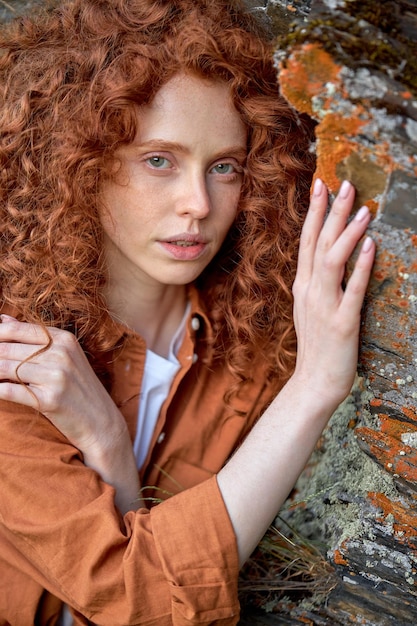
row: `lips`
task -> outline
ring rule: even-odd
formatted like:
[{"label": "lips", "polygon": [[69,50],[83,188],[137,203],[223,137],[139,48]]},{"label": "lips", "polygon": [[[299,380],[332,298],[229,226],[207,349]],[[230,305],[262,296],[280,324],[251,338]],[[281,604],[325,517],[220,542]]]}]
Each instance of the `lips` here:
[{"label": "lips", "polygon": [[206,242],[203,237],[199,234],[186,233],[182,233],[173,236],[162,239],[160,243],[168,243],[173,245],[186,246],[190,246],[200,244],[205,244]]},{"label": "lips", "polygon": [[190,261],[195,260],[203,254],[207,246],[207,242],[199,235],[185,233],[169,237],[158,242],[169,255],[177,260]]}]

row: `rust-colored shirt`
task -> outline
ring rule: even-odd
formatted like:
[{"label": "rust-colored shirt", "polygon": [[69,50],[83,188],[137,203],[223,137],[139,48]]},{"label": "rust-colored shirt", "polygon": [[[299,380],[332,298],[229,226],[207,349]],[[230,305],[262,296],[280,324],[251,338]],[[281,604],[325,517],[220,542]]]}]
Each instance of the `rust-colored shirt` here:
[{"label": "rust-colored shirt", "polygon": [[[225,367],[211,368],[207,339],[212,329],[194,294],[186,334],[178,355],[181,366],[159,416],[149,453],[141,474],[144,496],[164,500],[149,509],[130,511],[122,518],[114,505],[114,490],[94,471],[83,464],[81,453],[45,418],[20,405],[0,401],[0,625],[25,626],[53,626],[57,621],[64,601],[71,608],[75,624],[177,626],[205,623],[230,626],[238,623],[239,607],[237,596],[238,558],[234,533],[217,484],[216,474],[254,423],[268,395],[261,368],[254,366],[254,382],[230,408],[223,403],[223,396],[233,380]],[[120,333],[128,334],[123,351],[114,354],[112,398],[119,404],[134,439],[146,347],[141,337],[120,326]]]}]

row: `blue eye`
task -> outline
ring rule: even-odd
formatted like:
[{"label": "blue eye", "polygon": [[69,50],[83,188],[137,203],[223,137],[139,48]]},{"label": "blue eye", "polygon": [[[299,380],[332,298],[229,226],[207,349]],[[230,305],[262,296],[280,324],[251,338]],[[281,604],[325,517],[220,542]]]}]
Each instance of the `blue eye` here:
[{"label": "blue eye", "polygon": [[156,169],[166,169],[170,167],[171,167],[171,163],[167,158],[160,156],[153,156],[146,159],[147,163]]},{"label": "blue eye", "polygon": [[236,171],[234,166],[230,163],[220,163],[214,166],[212,171],[219,174],[231,174],[235,172]]}]

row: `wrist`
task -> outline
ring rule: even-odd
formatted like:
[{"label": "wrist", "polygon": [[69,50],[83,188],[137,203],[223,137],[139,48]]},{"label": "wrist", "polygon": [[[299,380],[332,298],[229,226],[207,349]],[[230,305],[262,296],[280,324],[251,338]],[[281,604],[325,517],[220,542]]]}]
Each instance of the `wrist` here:
[{"label": "wrist", "polygon": [[295,395],[303,397],[310,407],[332,414],[349,394],[354,381],[354,375],[351,380],[347,380],[347,377],[330,374],[326,375],[321,372],[319,366],[314,373],[303,371],[297,367],[289,381],[290,387]]},{"label": "wrist", "polygon": [[132,452],[132,444],[126,423],[115,425],[113,424],[111,428],[106,427],[101,429],[100,432],[95,431],[85,435],[78,443],[77,447],[81,450],[85,458],[89,457],[100,458],[104,461],[107,459],[113,459],[118,458],[129,451],[130,455]]},{"label": "wrist", "polygon": [[297,406],[297,413],[301,415],[308,415],[309,421],[316,419],[325,424],[346,396],[339,391],[333,388],[330,383],[328,385],[320,384],[310,378],[305,376],[300,372],[295,371],[282,390],[290,399],[291,397],[294,407]]}]

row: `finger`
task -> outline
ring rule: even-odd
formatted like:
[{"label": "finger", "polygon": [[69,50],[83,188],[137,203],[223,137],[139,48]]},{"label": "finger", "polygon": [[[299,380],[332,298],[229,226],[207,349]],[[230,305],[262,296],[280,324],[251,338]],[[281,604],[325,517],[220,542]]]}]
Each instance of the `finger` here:
[{"label": "finger", "polygon": [[347,311],[360,315],[366,291],[369,281],[374,261],[376,248],[375,243],[368,235],[363,243],[352,273],[347,283],[344,294],[342,307]]},{"label": "finger", "polygon": [[45,354],[45,345],[40,345],[24,343],[0,341],[0,360],[7,360],[16,361],[20,363],[30,359],[33,363],[37,363],[40,361],[36,357],[42,358],[40,357]]},{"label": "finger", "polygon": [[21,322],[9,316],[1,315],[0,334],[0,341],[14,341],[23,343],[47,345],[50,341],[49,332],[54,329],[47,329],[40,325]]},{"label": "finger", "polygon": [[34,390],[25,385],[14,383],[9,381],[0,382],[0,399],[6,401],[13,402],[24,405],[37,410],[40,410],[40,404]]},{"label": "finger", "polygon": [[34,364],[30,361],[22,362],[21,360],[1,359],[0,362],[0,381],[8,380],[13,382],[17,382],[26,384],[39,385],[45,384],[46,381],[51,382],[51,379],[56,375],[55,371],[48,371],[48,369],[38,364]]},{"label": "finger", "polygon": [[300,241],[297,271],[297,279],[307,283],[313,270],[315,252],[318,238],[323,227],[324,219],[328,204],[328,194],[325,186],[321,179],[317,178],[314,184],[310,201],[309,209],[302,229]]},{"label": "finger", "polygon": [[316,270],[319,274],[323,285],[330,296],[336,295],[340,292],[342,279],[344,275],[346,264],[370,222],[371,216],[368,207],[363,206],[357,213],[352,221],[346,226],[333,245],[332,248],[322,255],[318,255]]},{"label": "finger", "polygon": [[336,197],[332,205],[319,237],[318,246],[318,250],[324,253],[331,248],[345,228],[349,216],[352,210],[355,197],[355,190],[353,186],[349,181],[345,180],[342,184]]}]

